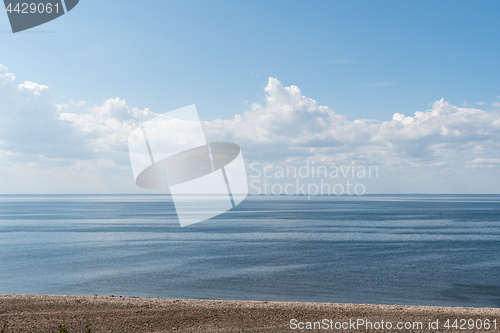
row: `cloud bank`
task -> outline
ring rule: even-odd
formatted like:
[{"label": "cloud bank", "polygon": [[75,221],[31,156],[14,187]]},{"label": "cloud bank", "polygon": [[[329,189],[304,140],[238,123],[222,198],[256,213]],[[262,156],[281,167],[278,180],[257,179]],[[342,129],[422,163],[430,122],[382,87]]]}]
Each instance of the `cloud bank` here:
[{"label": "cloud bank", "polygon": [[[490,192],[491,184],[497,184],[499,161],[497,157],[500,149],[500,111],[498,102],[488,104],[489,111],[473,108],[461,108],[450,104],[443,99],[433,103],[430,109],[409,115],[395,113],[391,120],[375,123],[361,119],[352,121],[310,98],[303,95],[297,86],[284,87],[276,78],[269,78],[265,91],[265,104],[252,104],[249,110],[229,120],[219,119],[202,123],[208,141],[226,141],[239,143],[248,163],[257,161],[269,165],[299,165],[309,161],[324,165],[338,165],[354,163],[361,165],[377,165],[386,179],[378,192],[419,192],[422,179],[430,184],[448,183],[452,191],[456,183],[466,184],[465,190]],[[131,191],[135,189],[129,165],[127,142],[129,133],[141,123],[156,115],[148,109],[142,110],[128,106],[123,98],[110,98],[101,105],[88,106],[83,102],[72,102],[57,104],[52,100],[49,87],[29,81],[16,85],[14,75],[0,64],[0,166],[7,177],[0,178],[4,193],[13,193],[16,186],[15,178],[33,179],[42,175],[46,178],[69,179],[75,192],[92,192],[93,184],[99,183],[99,190],[110,192]],[[55,181],[61,193],[69,191],[60,182]],[[404,183],[407,178],[405,190],[398,191],[397,184]],[[74,178],[76,172],[85,183],[81,184]],[[461,180],[466,175],[475,179]],[[436,185],[439,191],[447,191]]]},{"label": "cloud bank", "polygon": [[[219,140],[234,140],[250,151],[256,151],[255,158],[268,160],[285,155],[287,160],[304,156],[333,163],[347,158],[361,160],[371,164],[390,165],[397,163],[405,165],[431,163],[446,161],[460,164],[461,159],[478,154],[493,155],[499,152],[500,144],[500,112],[494,110],[489,112],[477,109],[455,107],[442,99],[433,103],[431,109],[408,116],[396,112],[391,120],[376,124],[360,120],[350,121],[326,106],[322,106],[312,99],[302,95],[300,90],[297,86],[284,87],[276,78],[270,78],[266,90],[266,105],[253,104],[251,110],[230,120],[216,120],[204,123],[207,135]],[[266,156],[256,153],[263,150],[276,150]]]}]

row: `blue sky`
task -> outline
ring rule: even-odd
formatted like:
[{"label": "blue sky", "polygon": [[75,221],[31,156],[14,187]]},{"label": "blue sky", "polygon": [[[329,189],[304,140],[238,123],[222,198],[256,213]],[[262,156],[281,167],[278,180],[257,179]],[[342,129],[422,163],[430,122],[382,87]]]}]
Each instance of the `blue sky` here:
[{"label": "blue sky", "polygon": [[[270,108],[264,89],[270,85],[269,77],[276,78],[283,87],[298,86],[302,94],[351,121],[364,118],[368,124],[390,121],[396,113],[412,116],[417,111],[425,111],[442,98],[451,105],[495,112],[500,101],[500,68],[498,64],[500,25],[498,18],[500,3],[496,1],[467,2],[456,1],[170,1],[82,0],[74,10],[58,19],[23,33],[11,34],[6,13],[0,16],[0,63],[16,76],[15,85],[28,81],[49,87],[51,104],[68,105],[69,113],[85,114],[94,106],[102,106],[109,100],[117,97],[125,100],[128,108],[148,109],[155,113],[162,113],[195,103],[201,118],[206,121],[229,120],[252,109],[252,103],[258,103],[264,108]],[[496,134],[492,134],[487,145],[468,142],[479,151],[489,145],[488,153],[461,161],[462,167],[476,158],[491,160],[490,177],[495,177]],[[253,153],[248,142],[248,156],[261,161],[266,158]],[[126,168],[125,158],[112,158],[117,165]],[[468,191],[469,187],[459,190],[453,186],[436,191]],[[68,165],[81,159],[64,155]],[[493,191],[484,184],[473,191]],[[439,163],[443,160],[415,161],[410,163]],[[108,185],[103,192],[115,192],[115,185]],[[116,191],[130,191],[132,187],[118,187]],[[84,107],[73,106],[78,101],[86,102]],[[44,185],[35,190],[27,187],[26,191],[43,191]],[[5,151],[17,153],[16,149],[3,147]],[[384,190],[397,192],[398,188],[393,186]],[[81,191],[93,190],[82,186]],[[91,158],[82,154],[81,160]],[[415,187],[414,191],[426,191]]]},{"label": "blue sky", "polygon": [[[158,1],[148,2],[116,0],[102,1],[82,0],[76,11],[24,34],[1,34],[2,63],[22,81],[29,80],[50,86],[56,99],[60,95],[77,100],[85,99],[96,104],[116,95],[125,98],[129,104],[142,108],[147,107],[158,113],[195,103],[203,117],[230,117],[245,110],[244,101],[259,101],[268,77],[276,77],[285,85],[297,85],[308,96],[352,119],[364,118],[384,120],[396,112],[412,112],[426,109],[431,102],[443,98],[456,105],[465,102],[493,101],[500,90],[498,61],[500,33],[498,18],[500,4],[494,1],[468,2],[446,1],[441,2],[355,1]],[[6,14],[0,21],[0,31],[9,31]],[[56,33],[33,34],[39,31],[52,31]]]}]

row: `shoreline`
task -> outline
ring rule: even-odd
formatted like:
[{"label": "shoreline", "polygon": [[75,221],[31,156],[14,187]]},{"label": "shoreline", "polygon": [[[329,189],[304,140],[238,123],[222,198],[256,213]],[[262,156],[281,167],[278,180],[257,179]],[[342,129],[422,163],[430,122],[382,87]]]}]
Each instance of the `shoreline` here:
[{"label": "shoreline", "polygon": [[[3,332],[57,332],[60,324],[66,325],[68,332],[85,332],[85,325],[90,324],[91,332],[226,332],[231,331],[264,332],[320,331],[385,332],[398,331],[394,326],[400,323],[413,323],[412,332],[450,332],[454,330],[443,327],[448,319],[451,326],[455,319],[475,320],[473,325],[496,321],[497,329],[484,329],[478,330],[476,326],[468,331],[494,332],[500,330],[500,308],[476,308],[363,304],[253,301],[230,301],[208,300],[143,298],[108,296],[12,295],[0,295],[0,333],[2,325],[6,324]],[[365,324],[353,329],[352,325],[358,320],[364,320]],[[313,328],[314,322],[322,324],[321,329],[305,329],[309,327]],[[436,329],[427,327],[437,321],[439,327]],[[385,327],[388,323],[392,325],[392,330]],[[346,323],[350,323],[351,327],[346,329]]]}]

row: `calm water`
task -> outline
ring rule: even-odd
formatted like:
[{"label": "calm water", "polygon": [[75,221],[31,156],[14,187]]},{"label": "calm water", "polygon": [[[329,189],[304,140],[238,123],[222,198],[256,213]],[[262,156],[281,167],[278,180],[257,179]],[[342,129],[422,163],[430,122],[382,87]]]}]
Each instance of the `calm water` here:
[{"label": "calm water", "polygon": [[47,294],[113,295],[174,298],[273,300],[500,307],[500,196],[367,196],[359,198],[313,198],[309,200],[297,197],[249,197],[238,207],[216,218],[184,228],[179,227],[172,202],[165,196],[0,196],[0,294],[22,293]]}]

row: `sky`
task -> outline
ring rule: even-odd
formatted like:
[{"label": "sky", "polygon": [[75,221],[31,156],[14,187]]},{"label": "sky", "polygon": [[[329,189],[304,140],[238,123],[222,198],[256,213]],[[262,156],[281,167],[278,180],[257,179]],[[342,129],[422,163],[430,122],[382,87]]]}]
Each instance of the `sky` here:
[{"label": "sky", "polygon": [[144,119],[192,104],[196,105],[207,139],[234,142],[241,146],[250,180],[255,167],[300,166],[308,162],[328,166],[377,166],[380,175],[375,179],[362,179],[368,193],[499,193],[500,67],[498,63],[500,28],[498,17],[500,5],[497,1],[466,2],[462,1],[173,1],[82,0],[71,12],[51,22],[24,32],[12,34],[6,13],[0,17],[0,193],[150,193],[135,186],[130,166],[127,143],[128,134]]}]

